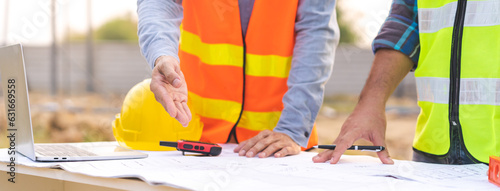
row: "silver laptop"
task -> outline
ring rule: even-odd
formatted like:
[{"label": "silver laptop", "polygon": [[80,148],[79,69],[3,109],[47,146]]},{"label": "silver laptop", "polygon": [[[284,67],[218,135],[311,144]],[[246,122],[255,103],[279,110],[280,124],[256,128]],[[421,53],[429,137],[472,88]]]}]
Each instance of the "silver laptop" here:
[{"label": "silver laptop", "polygon": [[43,144],[34,144],[29,103],[27,81],[22,46],[19,44],[0,48],[0,75],[2,83],[2,89],[5,102],[7,121],[7,135],[14,137],[16,150],[23,155],[34,161],[74,161],[97,160],[144,158],[149,155],[143,153],[118,146],[114,143],[110,142],[98,143],[65,143]]}]

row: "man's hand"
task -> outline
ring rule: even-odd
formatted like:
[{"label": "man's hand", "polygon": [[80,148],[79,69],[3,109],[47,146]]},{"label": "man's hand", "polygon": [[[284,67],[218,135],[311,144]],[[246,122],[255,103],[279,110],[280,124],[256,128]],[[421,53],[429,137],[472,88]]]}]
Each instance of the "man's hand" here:
[{"label": "man's hand", "polygon": [[[336,149],[323,151],[313,158],[313,161],[317,163],[330,160],[330,164],[336,164],[339,160],[342,154],[357,140],[362,138],[368,140],[377,146],[385,146],[385,136],[386,124],[385,111],[371,107],[367,107],[359,106],[348,118],[343,125],[340,134],[334,142],[336,145]],[[377,153],[383,164],[392,164],[394,163],[389,156],[387,148],[386,149]]]},{"label": "man's hand", "polygon": [[241,142],[234,150],[234,152],[238,152],[240,156],[253,157],[259,153],[257,157],[264,158],[270,156],[274,154],[274,157],[283,157],[288,155],[292,155],[299,154],[301,150],[300,146],[287,135],[283,133],[280,133],[268,130],[264,130],[254,137],[248,140]]},{"label": "man's hand", "polygon": [[170,56],[161,56],[155,61],[155,66],[152,73],[152,78],[150,86],[151,91],[153,92],[157,101],[162,104],[165,109],[169,114],[169,115],[177,120],[185,127],[188,125],[192,117],[191,113],[187,105],[187,98],[188,94],[187,87],[183,73],[181,72],[179,63],[174,57]]},{"label": "man's hand", "polygon": [[[376,52],[374,61],[369,76],[361,93],[359,101],[354,111],[343,124],[340,134],[334,142],[337,146],[335,150],[325,151],[312,158],[314,162],[324,162],[331,159],[330,163],[335,164],[338,162],[342,154],[357,140],[361,138],[368,140],[377,146],[385,146],[385,132],[386,128],[385,109],[385,104],[392,93],[397,86],[413,67],[413,63],[408,56],[398,51],[389,49],[381,49]],[[387,149],[377,153],[381,161],[385,164],[393,164],[394,162],[390,158]]]}]

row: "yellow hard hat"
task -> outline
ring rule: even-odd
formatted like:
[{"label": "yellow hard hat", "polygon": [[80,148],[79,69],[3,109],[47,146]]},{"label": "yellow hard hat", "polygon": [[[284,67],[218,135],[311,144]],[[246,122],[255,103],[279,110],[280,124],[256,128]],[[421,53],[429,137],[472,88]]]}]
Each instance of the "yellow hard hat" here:
[{"label": "yellow hard hat", "polygon": [[159,146],[159,141],[177,141],[182,139],[196,141],[200,139],[203,127],[199,116],[193,114],[192,119],[187,127],[183,127],[176,119],[171,117],[165,110],[161,104],[157,102],[153,94],[150,89],[150,85],[151,79],[147,79],[135,85],[127,94],[120,113],[116,115],[112,124],[114,136],[120,145],[131,149],[140,150],[158,151],[175,150],[175,148]]}]

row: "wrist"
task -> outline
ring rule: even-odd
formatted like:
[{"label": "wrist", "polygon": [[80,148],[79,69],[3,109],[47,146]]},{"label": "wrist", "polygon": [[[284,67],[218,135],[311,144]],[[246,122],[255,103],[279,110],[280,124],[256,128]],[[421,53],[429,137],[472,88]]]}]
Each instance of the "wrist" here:
[{"label": "wrist", "polygon": [[174,63],[178,63],[178,61],[175,57],[167,55],[163,55],[159,56],[155,61],[154,66],[155,67],[160,64],[163,63],[167,63],[171,62]]},{"label": "wrist", "polygon": [[376,109],[385,109],[386,101],[385,99],[381,98],[365,98],[361,97],[358,102],[356,107],[366,107]]},{"label": "wrist", "polygon": [[360,99],[354,110],[354,111],[361,112],[367,112],[374,113],[372,112],[378,113],[385,112],[386,101],[384,99],[366,98],[367,99],[360,98]]}]

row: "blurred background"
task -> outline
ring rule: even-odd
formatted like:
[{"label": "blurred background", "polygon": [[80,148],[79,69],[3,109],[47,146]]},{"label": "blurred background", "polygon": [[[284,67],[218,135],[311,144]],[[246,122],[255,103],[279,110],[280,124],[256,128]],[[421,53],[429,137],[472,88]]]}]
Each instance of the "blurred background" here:
[{"label": "blurred background", "polygon": [[[142,56],[138,45],[136,0],[108,0],[104,1],[84,0],[0,0],[0,46],[23,43],[30,95],[35,142],[114,141],[111,126],[115,114],[120,112],[123,98],[131,87],[151,75],[151,70]],[[321,144],[331,143],[337,136],[345,119],[353,109],[367,77],[374,56],[371,50],[371,43],[388,14],[392,0],[338,0],[337,13],[341,34],[341,43],[337,49],[333,73],[326,85],[325,100],[317,120],[317,125]],[[416,104],[416,93],[413,73],[410,73],[395,91],[387,104],[387,115],[388,123],[386,139],[391,156],[397,159],[411,159],[411,148],[416,120],[419,110]],[[0,148],[7,147],[5,110],[3,100],[0,104]],[[373,154],[351,151],[347,154]],[[360,141],[356,144],[370,144],[365,141]]]}]

